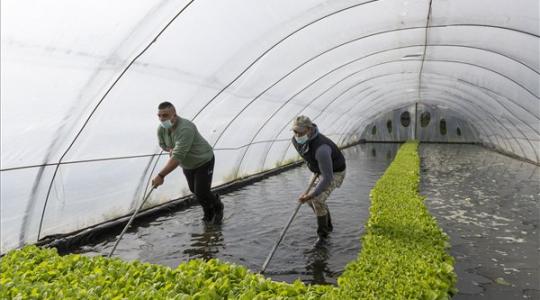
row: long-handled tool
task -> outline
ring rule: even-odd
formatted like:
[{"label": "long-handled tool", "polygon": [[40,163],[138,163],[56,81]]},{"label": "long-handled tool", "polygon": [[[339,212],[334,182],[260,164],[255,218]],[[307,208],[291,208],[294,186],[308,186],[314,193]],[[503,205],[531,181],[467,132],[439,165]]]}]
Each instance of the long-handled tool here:
[{"label": "long-handled tool", "polygon": [[[273,256],[284,236],[289,227],[296,215],[302,203],[299,202],[285,227],[283,229],[277,242],[272,249],[265,261],[260,272],[258,273],[262,274],[265,272],[266,268]],[[305,193],[306,194],[308,193],[314,184],[318,176],[317,174],[317,176],[313,176],[313,177]]]},{"label": "long-handled tool", "polygon": [[114,246],[108,256],[110,258],[113,254],[123,236],[131,224],[137,214],[149,197],[153,191],[156,187],[152,187],[152,188],[146,196],[142,202],[139,206],[135,211],[121,233]]}]

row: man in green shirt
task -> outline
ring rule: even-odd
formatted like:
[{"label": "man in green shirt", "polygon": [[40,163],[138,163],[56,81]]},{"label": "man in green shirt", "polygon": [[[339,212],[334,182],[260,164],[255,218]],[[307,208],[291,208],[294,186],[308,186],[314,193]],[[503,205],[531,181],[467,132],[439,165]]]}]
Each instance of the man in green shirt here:
[{"label": "man in green shirt", "polygon": [[166,176],[179,166],[183,169],[183,172],[187,180],[190,191],[196,196],[203,209],[204,215],[203,219],[206,223],[221,224],[223,216],[223,211],[224,207],[218,195],[211,192],[211,185],[215,160],[213,150],[209,143],[202,137],[193,123],[186,119],[179,117],[176,113],[175,107],[169,102],[163,102],[158,107],[158,116],[161,123],[157,132],[160,147],[165,151],[169,152],[169,159],[165,166],[152,181],[154,188],[162,185]]}]

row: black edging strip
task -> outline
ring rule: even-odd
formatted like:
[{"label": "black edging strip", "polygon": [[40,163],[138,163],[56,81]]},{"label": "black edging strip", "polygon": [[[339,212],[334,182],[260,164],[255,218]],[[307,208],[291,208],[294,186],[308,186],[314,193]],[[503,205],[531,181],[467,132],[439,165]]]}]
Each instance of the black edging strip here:
[{"label": "black edging strip", "polygon": [[[109,234],[110,231],[121,231],[132,215],[130,212],[128,215],[123,216],[76,231],[70,233],[47,236],[39,240],[36,245],[47,247],[53,247],[58,248],[60,252],[65,252],[69,249],[82,244],[88,243],[101,237]],[[295,162],[278,168],[235,180],[231,182],[218,186],[211,190],[223,194],[230,193],[248,185],[300,166],[303,162]],[[141,210],[135,219],[135,224],[139,221],[157,216],[167,212],[176,211],[190,207],[198,203],[191,193],[190,195],[175,199],[148,209]]]}]

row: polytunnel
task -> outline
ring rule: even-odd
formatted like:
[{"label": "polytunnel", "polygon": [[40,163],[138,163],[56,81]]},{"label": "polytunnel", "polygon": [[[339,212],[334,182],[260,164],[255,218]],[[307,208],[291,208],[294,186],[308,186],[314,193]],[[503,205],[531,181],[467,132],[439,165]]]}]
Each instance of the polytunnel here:
[{"label": "polytunnel", "polygon": [[[308,115],[339,147],[365,142],[419,140],[423,142],[474,143],[536,165],[540,163],[540,109],[539,2],[535,0],[512,1],[498,0],[467,1],[463,0],[277,1],[64,1],[1,1],[1,253],[53,236],[61,236],[127,215],[135,209],[149,188],[151,179],[167,159],[156,141],[157,105],[164,100],[174,103],[180,116],[193,122],[215,150],[214,187],[272,169],[300,159],[291,143],[290,123],[298,115]],[[157,188],[148,203],[150,208],[190,194],[180,171],[167,180],[174,183]],[[405,122],[408,128],[387,131],[388,121],[396,127]]]}]

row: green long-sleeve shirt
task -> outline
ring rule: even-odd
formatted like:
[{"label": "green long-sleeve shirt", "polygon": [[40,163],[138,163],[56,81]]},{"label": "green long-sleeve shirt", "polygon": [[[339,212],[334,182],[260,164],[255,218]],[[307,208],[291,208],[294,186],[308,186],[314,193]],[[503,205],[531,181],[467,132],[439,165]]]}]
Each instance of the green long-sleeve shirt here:
[{"label": "green long-sleeve shirt", "polygon": [[184,169],[194,169],[204,164],[212,159],[213,155],[213,150],[209,143],[202,137],[193,123],[188,120],[181,118],[177,116],[177,123],[170,129],[166,129],[160,126],[159,127],[157,133],[160,147],[165,150],[172,149],[172,158],[178,161],[180,166]]}]

